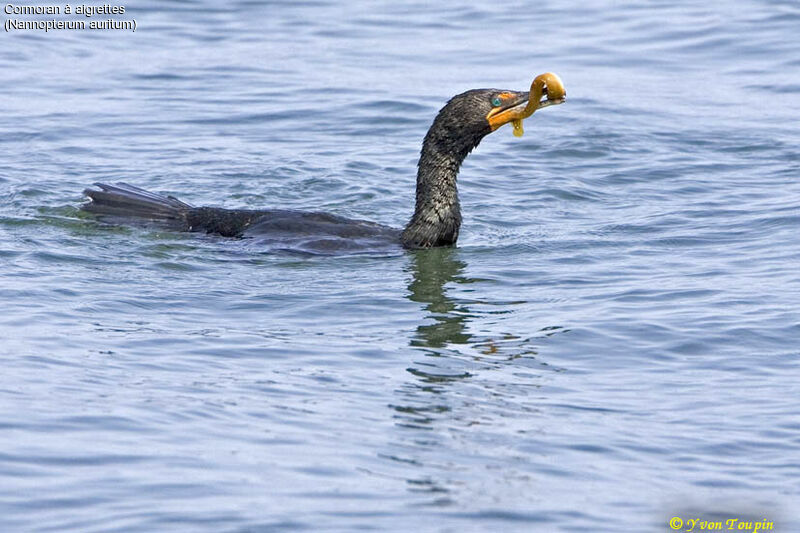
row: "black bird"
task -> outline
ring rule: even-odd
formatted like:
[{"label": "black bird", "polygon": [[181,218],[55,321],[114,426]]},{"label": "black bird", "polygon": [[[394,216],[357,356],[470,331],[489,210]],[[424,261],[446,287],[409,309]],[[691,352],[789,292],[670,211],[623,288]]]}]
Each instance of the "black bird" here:
[{"label": "black bird", "polygon": [[407,248],[425,248],[455,245],[459,234],[461,217],[456,180],[462,162],[484,137],[506,123],[515,121],[515,133],[521,134],[521,121],[538,108],[563,103],[566,94],[556,75],[548,74],[537,77],[529,93],[491,89],[470,90],[454,97],[440,110],[424,139],[418,164],[415,212],[405,227],[401,230],[366,221],[349,219],[326,213],[283,210],[242,210],[211,207],[194,207],[171,196],[163,196],[124,183],[110,184],[97,183],[100,190],[88,189],[84,191],[91,200],[81,207],[86,211],[114,219],[139,218],[176,230],[204,232],[230,237],[266,237],[283,242],[312,241],[328,249],[347,247],[347,243],[398,243]]}]

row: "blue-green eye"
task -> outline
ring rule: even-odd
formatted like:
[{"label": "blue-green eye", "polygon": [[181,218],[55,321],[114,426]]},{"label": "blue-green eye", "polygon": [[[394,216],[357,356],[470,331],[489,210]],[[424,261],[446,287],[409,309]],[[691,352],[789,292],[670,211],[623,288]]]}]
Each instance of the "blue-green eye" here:
[{"label": "blue-green eye", "polygon": [[492,106],[497,107],[501,105],[502,101],[500,98],[496,96],[491,101]]}]

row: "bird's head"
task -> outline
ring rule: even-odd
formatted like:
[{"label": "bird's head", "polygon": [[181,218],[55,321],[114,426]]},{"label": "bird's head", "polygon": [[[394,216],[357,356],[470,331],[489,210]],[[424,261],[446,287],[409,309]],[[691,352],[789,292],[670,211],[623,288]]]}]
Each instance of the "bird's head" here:
[{"label": "bird's head", "polygon": [[508,123],[513,123],[515,135],[522,135],[522,121],[540,108],[563,103],[566,99],[566,93],[560,79],[555,74],[547,73],[535,78],[530,91],[525,92],[495,89],[478,89],[467,91],[452,98],[439,112],[429,132],[430,142],[465,156],[487,135]]}]

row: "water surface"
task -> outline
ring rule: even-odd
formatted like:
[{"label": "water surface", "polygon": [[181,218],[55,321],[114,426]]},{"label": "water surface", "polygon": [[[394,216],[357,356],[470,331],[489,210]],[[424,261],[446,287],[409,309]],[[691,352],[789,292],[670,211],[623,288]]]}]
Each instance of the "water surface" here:
[{"label": "water surface", "polygon": [[[640,5],[472,2],[464,5],[319,1],[305,3],[165,1],[127,4],[125,17],[137,19],[137,32],[27,32],[2,35],[0,105],[0,357],[0,524],[4,531],[665,531],[670,517],[769,519],[782,531],[800,530],[795,504],[800,494],[800,349],[800,126],[800,10],[793,1],[651,2]],[[522,140],[507,127],[488,137],[464,164],[459,184],[465,222],[457,249],[318,257],[261,248],[251,241],[103,225],[78,212],[82,189],[96,181],[125,181],[199,205],[315,209],[400,227],[411,214],[418,148],[430,122],[448,97],[473,87],[527,88],[533,76],[546,70],[560,73],[569,94],[568,104],[543,110],[527,121]]]}]

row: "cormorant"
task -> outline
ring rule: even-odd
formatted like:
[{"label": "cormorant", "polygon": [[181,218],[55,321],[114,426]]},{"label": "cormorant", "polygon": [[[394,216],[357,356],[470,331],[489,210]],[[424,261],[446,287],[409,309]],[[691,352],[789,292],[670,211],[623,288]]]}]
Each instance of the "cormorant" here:
[{"label": "cormorant", "polygon": [[564,102],[566,94],[558,77],[550,72],[536,77],[529,92],[488,89],[470,90],[454,97],[440,110],[424,139],[418,164],[415,211],[404,229],[400,230],[366,221],[349,219],[331,214],[285,210],[241,210],[212,207],[194,207],[171,196],[163,196],[124,183],[110,184],[96,183],[100,190],[88,189],[83,191],[91,200],[81,207],[86,211],[104,216],[145,219],[180,231],[200,231],[230,237],[271,235],[284,240],[316,238],[340,241],[344,239],[397,242],[408,248],[425,248],[454,245],[458,239],[461,217],[456,180],[462,162],[484,137],[506,123],[513,122],[515,135],[522,135],[522,121],[539,108]]}]

